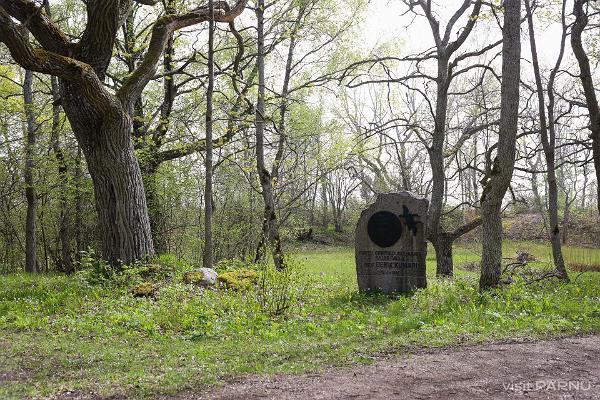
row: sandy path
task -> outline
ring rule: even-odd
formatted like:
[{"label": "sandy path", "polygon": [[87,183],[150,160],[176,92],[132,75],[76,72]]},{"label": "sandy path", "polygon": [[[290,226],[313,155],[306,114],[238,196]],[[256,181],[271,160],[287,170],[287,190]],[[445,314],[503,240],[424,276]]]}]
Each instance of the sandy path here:
[{"label": "sandy path", "polygon": [[231,382],[225,386],[207,391],[202,394],[186,394],[177,397],[183,399],[385,399],[495,399],[518,398],[551,399],[600,399],[600,336],[589,336],[528,343],[508,343],[480,345],[425,351],[380,360],[371,365],[350,369],[332,369],[320,374],[297,376],[282,375],[270,378],[253,377]]}]

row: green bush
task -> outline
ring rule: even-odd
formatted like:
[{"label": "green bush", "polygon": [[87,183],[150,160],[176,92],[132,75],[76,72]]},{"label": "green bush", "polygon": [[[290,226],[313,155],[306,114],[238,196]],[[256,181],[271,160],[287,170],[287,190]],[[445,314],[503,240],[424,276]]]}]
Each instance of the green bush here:
[{"label": "green bush", "polygon": [[161,256],[149,261],[139,261],[129,265],[122,265],[114,268],[91,250],[83,253],[78,271],[76,275],[79,280],[91,285],[105,285],[121,287],[131,286],[133,284],[141,284],[149,280],[156,281],[171,281],[184,269],[189,268],[182,263],[178,262],[171,256]]},{"label": "green bush", "polygon": [[302,275],[302,266],[296,261],[287,257],[284,264],[286,268],[279,270],[272,264],[265,264],[261,266],[260,273],[258,277],[256,290],[258,302],[262,311],[271,316],[280,316],[290,312],[293,307],[299,305],[305,294],[305,283],[307,277]]}]

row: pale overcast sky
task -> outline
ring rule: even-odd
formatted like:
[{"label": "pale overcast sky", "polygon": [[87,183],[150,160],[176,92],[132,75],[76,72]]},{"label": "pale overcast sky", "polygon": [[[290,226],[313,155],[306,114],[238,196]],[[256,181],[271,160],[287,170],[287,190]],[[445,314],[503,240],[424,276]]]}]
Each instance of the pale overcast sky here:
[{"label": "pale overcast sky", "polygon": [[[429,25],[424,17],[420,16],[415,18],[413,14],[401,15],[407,11],[407,6],[400,0],[372,0],[365,18],[363,36],[359,43],[363,43],[364,49],[371,49],[390,41],[400,45],[398,48],[401,55],[405,55],[428,48],[434,43]],[[542,63],[548,67],[555,62],[559,46],[561,34],[561,27],[559,23],[550,23],[546,20],[536,19],[536,33],[538,50]],[[500,31],[494,21],[482,21],[474,32],[471,43],[487,43],[493,39],[489,36],[499,37]],[[448,0],[444,1],[437,1],[433,8],[438,15],[443,30],[451,15],[456,11],[463,0]],[[526,23],[523,23],[523,31],[522,54],[524,58],[530,58]],[[456,24],[454,28],[460,28],[466,21],[466,15]],[[569,44],[567,39],[567,56],[570,51]],[[568,3],[567,10],[572,8]],[[465,14],[471,13],[469,9]],[[455,35],[458,29],[454,29]]]}]

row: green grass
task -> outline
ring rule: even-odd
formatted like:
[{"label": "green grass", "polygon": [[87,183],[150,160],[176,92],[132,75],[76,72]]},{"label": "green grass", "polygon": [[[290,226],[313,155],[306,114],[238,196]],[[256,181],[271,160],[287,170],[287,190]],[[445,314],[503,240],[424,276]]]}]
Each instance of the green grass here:
[{"label": "green grass", "polygon": [[[199,391],[208,384],[217,384],[230,377],[246,374],[300,373],[330,365],[345,365],[369,361],[377,352],[400,352],[408,346],[433,346],[490,341],[508,338],[540,337],[600,331],[600,273],[573,274],[574,282],[569,284],[547,281],[529,285],[519,282],[492,293],[478,293],[476,273],[458,270],[456,279],[438,281],[433,277],[435,266],[432,251],[428,256],[429,287],[410,296],[389,297],[357,293],[353,251],[347,248],[298,254],[289,294],[294,300],[285,316],[274,317],[261,304],[260,297],[273,294],[252,290],[243,292],[199,289],[180,283],[184,268],[179,267],[171,278],[159,282],[160,290],[156,299],[135,298],[128,292],[135,279],[120,285],[91,285],[82,274],[73,277],[12,275],[0,277],[0,398],[21,398],[27,396],[47,396],[65,390],[92,391],[101,395],[115,394],[138,398],[189,390]],[[549,254],[545,246],[537,243],[506,243],[505,254],[511,255],[518,250],[528,251],[541,260]],[[565,249],[567,261],[593,262],[600,257],[600,250]],[[455,252],[456,264],[477,261],[480,251],[475,245],[458,247]],[[272,282],[279,289],[286,286],[284,280]]]}]

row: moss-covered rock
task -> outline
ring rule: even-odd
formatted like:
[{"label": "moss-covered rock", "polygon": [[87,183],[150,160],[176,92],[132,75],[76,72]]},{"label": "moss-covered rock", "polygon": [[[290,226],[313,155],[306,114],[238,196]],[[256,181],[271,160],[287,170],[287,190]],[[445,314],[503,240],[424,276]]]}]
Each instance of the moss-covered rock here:
[{"label": "moss-covered rock", "polygon": [[131,289],[131,293],[132,293],[134,297],[155,297],[157,290],[157,286],[150,282],[145,282],[135,286]]},{"label": "moss-covered rock", "polygon": [[205,268],[198,269],[186,272],[183,276],[183,282],[187,284],[192,284],[205,287],[212,286],[216,284],[218,275],[216,271],[212,269]]},{"label": "moss-covered rock", "polygon": [[204,279],[204,275],[202,272],[198,271],[189,271],[184,274],[183,278],[183,282],[187,284],[199,284]]},{"label": "moss-covered rock", "polygon": [[246,289],[258,282],[259,276],[258,272],[254,270],[245,268],[235,270],[223,273],[218,277],[219,282],[225,287],[229,289],[237,290],[241,290]]}]

